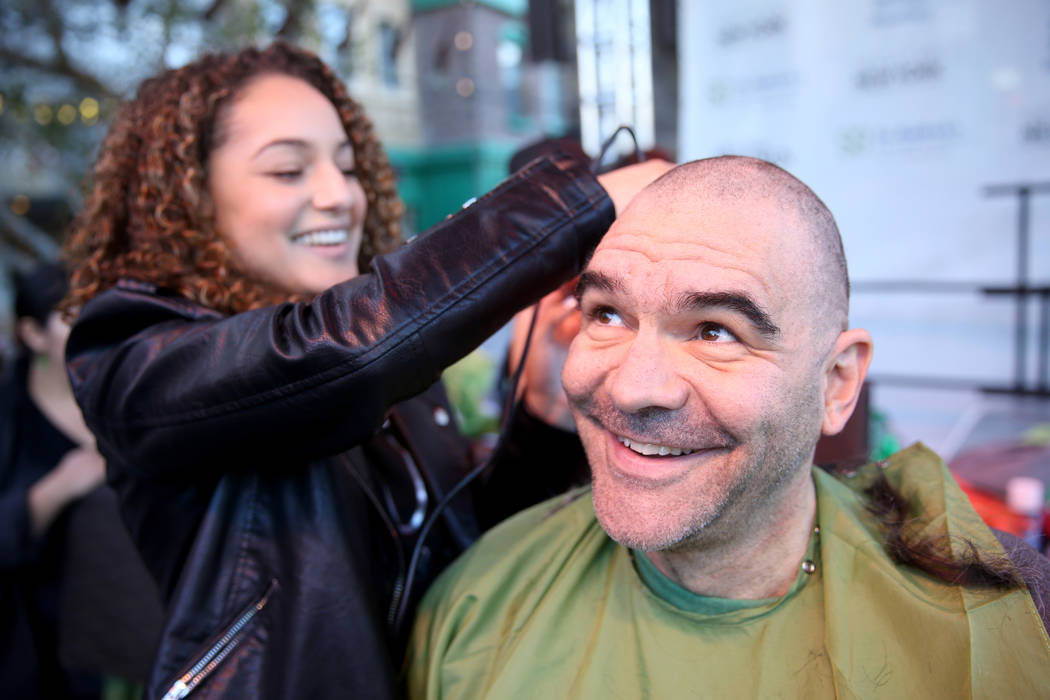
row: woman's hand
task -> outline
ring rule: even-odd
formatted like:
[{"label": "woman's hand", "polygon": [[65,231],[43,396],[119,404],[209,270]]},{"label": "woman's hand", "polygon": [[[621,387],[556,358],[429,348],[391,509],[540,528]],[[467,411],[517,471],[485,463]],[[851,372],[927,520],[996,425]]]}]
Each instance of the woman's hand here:
[{"label": "woman's hand", "polygon": [[664,160],[654,159],[616,169],[598,176],[597,179],[613,201],[617,216],[621,215],[634,196],[656,179],[676,165]]}]

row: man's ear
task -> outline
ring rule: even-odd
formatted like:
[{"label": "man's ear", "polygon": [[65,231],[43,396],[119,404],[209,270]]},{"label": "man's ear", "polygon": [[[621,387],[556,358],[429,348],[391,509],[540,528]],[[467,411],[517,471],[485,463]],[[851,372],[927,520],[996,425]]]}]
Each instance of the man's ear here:
[{"label": "man's ear", "polygon": [[853,412],[872,358],[873,344],[870,334],[865,329],[851,329],[841,333],[838,337],[828,361],[824,397],[824,416],[822,427],[822,435],[834,435],[840,432]]},{"label": "man's ear", "polygon": [[48,343],[46,329],[33,318],[28,316],[19,318],[16,323],[15,332],[25,346],[35,353],[42,354],[46,352]]}]

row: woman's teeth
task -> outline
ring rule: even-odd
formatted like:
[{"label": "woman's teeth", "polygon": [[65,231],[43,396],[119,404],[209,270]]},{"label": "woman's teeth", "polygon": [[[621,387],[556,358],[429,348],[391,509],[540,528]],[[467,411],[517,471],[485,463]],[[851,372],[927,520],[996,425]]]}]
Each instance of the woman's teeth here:
[{"label": "woman's teeth", "polygon": [[694,450],[681,448],[676,448],[652,444],[635,442],[623,437],[617,438],[623,445],[640,454],[648,456],[656,455],[665,456],[678,456],[691,454]]},{"label": "woman's teeth", "polygon": [[330,230],[316,231],[301,234],[297,234],[292,237],[292,242],[299,245],[312,246],[334,246],[346,243],[349,237],[347,229],[334,229]]}]

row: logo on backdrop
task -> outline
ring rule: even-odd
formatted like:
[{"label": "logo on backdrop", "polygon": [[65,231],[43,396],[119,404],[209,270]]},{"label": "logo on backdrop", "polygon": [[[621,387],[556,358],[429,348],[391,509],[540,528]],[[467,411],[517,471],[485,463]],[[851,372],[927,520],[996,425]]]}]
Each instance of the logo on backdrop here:
[{"label": "logo on backdrop", "polygon": [[932,83],[940,80],[944,72],[944,67],[939,59],[925,59],[893,64],[862,67],[857,71],[854,82],[858,90],[865,91],[877,90],[909,85]]},{"label": "logo on backdrop", "polygon": [[1050,145],[1050,120],[1046,119],[1038,118],[1022,124],[1022,142],[1026,144],[1039,145]]},{"label": "logo on backdrop", "polygon": [[871,126],[856,125],[843,128],[837,136],[839,149],[846,154],[854,156],[866,155],[870,153],[886,153],[933,149],[948,146],[957,140],[961,135],[958,125],[951,121],[931,121],[908,124]]},{"label": "logo on backdrop", "polygon": [[872,0],[870,20],[872,26],[878,28],[894,27],[899,25],[930,22],[934,17],[934,12],[931,6],[931,0]]},{"label": "logo on backdrop", "polygon": [[725,25],[718,30],[716,40],[719,46],[726,48],[747,42],[759,41],[784,35],[787,31],[788,21],[783,14],[778,13],[769,16],[747,21],[739,22]]},{"label": "logo on backdrop", "polygon": [[708,101],[714,105],[721,105],[733,101],[776,98],[795,93],[800,81],[797,71],[783,71],[781,72],[730,78],[723,78],[712,80],[708,87]]}]

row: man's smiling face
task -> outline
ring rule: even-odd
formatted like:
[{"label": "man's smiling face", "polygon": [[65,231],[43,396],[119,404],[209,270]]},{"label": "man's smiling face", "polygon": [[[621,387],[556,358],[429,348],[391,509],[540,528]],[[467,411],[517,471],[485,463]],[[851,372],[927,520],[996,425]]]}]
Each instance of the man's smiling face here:
[{"label": "man's smiling face", "polygon": [[820,317],[818,251],[793,208],[773,197],[745,194],[662,192],[658,182],[634,201],[601,242],[584,274],[578,291],[583,317],[581,331],[572,344],[562,378],[592,470],[595,511],[604,529],[616,540],[635,549],[656,550],[717,543],[733,536],[734,529],[756,526],[772,516],[785,489],[810,464],[824,415],[825,361],[837,334]]}]

